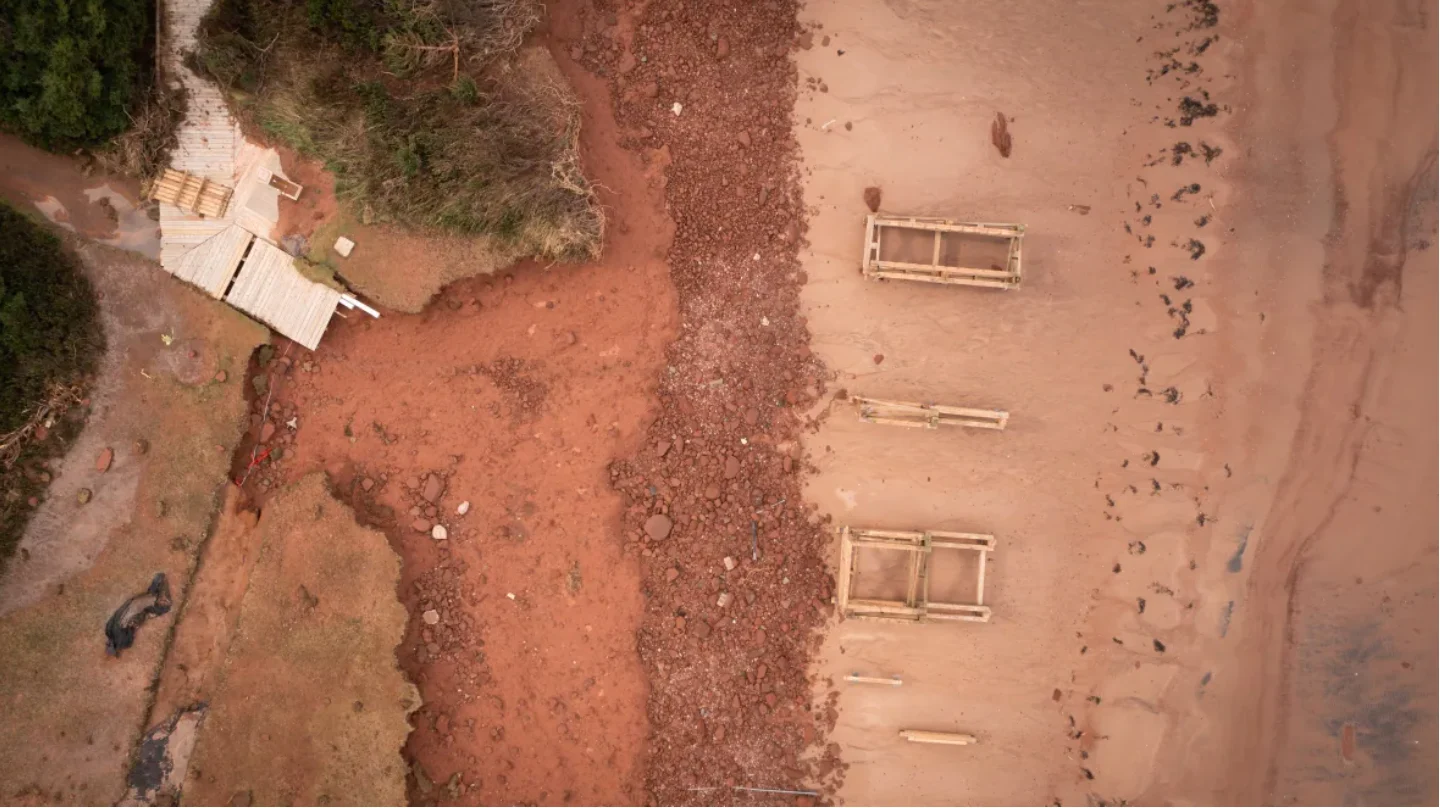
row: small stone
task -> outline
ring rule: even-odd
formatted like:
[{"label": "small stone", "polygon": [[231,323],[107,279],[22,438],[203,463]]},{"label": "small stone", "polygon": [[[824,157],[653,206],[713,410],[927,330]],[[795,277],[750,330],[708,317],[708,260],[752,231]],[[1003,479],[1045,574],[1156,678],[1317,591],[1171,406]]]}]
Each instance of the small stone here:
[{"label": "small stone", "polygon": [[662,441],[656,444],[655,451],[657,457],[663,457],[671,450],[671,443],[667,441]]},{"label": "small stone", "polygon": [[718,499],[721,494],[721,490],[718,485],[710,484],[704,491],[706,498],[713,500]]},{"label": "small stone", "polygon": [[437,502],[444,490],[444,482],[438,475],[432,473],[427,477],[422,492],[422,496],[428,501],[432,503]]},{"label": "small stone", "polygon": [[226,371],[220,370],[213,377],[215,382],[219,383],[223,383],[227,381],[228,375]]},{"label": "small stone", "polygon": [[148,441],[142,438],[134,440],[132,447],[134,454],[139,455],[144,455],[148,452],[150,445]]},{"label": "small stone", "polygon": [[746,410],[743,417],[746,424],[752,426],[757,425],[759,418],[759,413],[758,409],[753,407]]},{"label": "small stone", "polygon": [[410,489],[417,489],[420,484],[419,478],[415,476],[406,477],[405,486]]},{"label": "small stone", "polygon": [[448,531],[443,525],[437,524],[432,527],[431,534],[433,539],[438,541],[448,539]]},{"label": "small stone", "polygon": [[727,571],[732,571],[736,568],[737,564],[736,560],[733,557],[727,556],[723,559],[723,565]]},{"label": "small stone", "polygon": [[752,141],[750,134],[746,131],[743,130],[737,134],[737,140],[741,146],[748,147],[751,145]]},{"label": "small stone", "polygon": [[669,567],[665,573],[665,578],[667,582],[673,582],[679,577],[680,571],[674,567]]},{"label": "small stone", "polygon": [[741,465],[739,460],[732,456],[728,456],[725,461],[724,476],[727,479],[732,479],[739,475]]},{"label": "small stone", "polygon": [[662,514],[656,514],[647,519],[644,528],[647,535],[653,540],[658,541],[666,539],[669,535],[673,526],[673,522],[669,517]]},{"label": "small stone", "polygon": [[106,447],[98,455],[95,462],[95,470],[98,472],[104,472],[108,470],[112,464],[114,453],[111,448]]},{"label": "small stone", "polygon": [[361,480],[361,486],[363,490],[368,491],[372,490],[375,484],[374,480],[370,478],[366,477]]},{"label": "small stone", "polygon": [[465,515],[470,508],[470,501],[463,501],[457,506],[456,511],[457,515]]},{"label": "small stone", "polygon": [[721,608],[726,608],[733,600],[733,596],[728,592],[722,592],[717,599],[717,606]]},{"label": "small stone", "polygon": [[92,491],[87,488],[82,488],[77,493],[77,500],[80,505],[88,504],[92,497]]},{"label": "small stone", "polygon": [[882,364],[886,356],[878,353],[874,355],[873,360],[876,365]]},{"label": "small stone", "polygon": [[423,533],[430,532],[432,523],[424,519],[417,519],[412,522],[412,527],[416,532]]},{"label": "small stone", "polygon": [[437,625],[440,621],[440,616],[437,610],[432,609],[424,611],[421,618],[426,624],[432,626]]},{"label": "small stone", "polygon": [[725,37],[721,37],[717,40],[716,47],[716,55],[720,58],[725,58],[730,51],[730,47],[728,41]]}]

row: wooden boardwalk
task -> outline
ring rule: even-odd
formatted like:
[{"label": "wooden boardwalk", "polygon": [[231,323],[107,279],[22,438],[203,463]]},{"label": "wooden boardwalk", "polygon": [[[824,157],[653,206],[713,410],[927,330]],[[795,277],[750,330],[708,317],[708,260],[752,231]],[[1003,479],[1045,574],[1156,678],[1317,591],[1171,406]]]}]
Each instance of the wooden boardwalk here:
[{"label": "wooden boardwalk", "polygon": [[186,89],[187,113],[177,132],[177,145],[171,155],[170,168],[234,190],[228,205],[219,216],[208,216],[164,202],[160,202],[161,266],[171,274],[232,305],[311,350],[317,347],[338,304],[354,307],[355,301],[336,289],[309,280],[296,269],[293,258],[269,239],[279,217],[278,192],[260,177],[267,171],[284,178],[277,153],[246,141],[217,86],[186,68],[183,55],[197,47],[196,31],[212,0],[161,0],[166,19],[162,55],[166,71]]}]

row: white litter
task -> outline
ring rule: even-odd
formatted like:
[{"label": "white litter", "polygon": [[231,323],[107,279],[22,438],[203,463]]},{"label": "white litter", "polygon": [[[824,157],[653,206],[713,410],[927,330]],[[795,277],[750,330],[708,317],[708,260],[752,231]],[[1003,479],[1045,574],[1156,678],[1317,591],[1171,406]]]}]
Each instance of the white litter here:
[{"label": "white litter", "polygon": [[470,507],[469,501],[464,501],[458,505],[456,511],[457,515],[465,515],[468,511]]},{"label": "white litter", "polygon": [[349,257],[356,245],[351,239],[342,236],[336,239],[334,247],[335,251],[342,257]]},{"label": "white litter", "polygon": [[676,116],[680,116],[683,109],[683,105],[679,102],[675,102],[671,108],[672,113]]}]

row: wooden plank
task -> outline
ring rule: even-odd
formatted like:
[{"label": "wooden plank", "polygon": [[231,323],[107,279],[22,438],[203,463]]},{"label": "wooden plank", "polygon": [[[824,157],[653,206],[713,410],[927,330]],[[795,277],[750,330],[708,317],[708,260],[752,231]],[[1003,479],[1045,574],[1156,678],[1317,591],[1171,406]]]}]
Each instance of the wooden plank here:
[{"label": "wooden plank", "polygon": [[851,543],[849,527],[841,527],[841,558],[837,577],[838,595],[838,604],[843,615],[848,606],[853,570],[854,550]]},{"label": "wooden plank", "polygon": [[856,673],[845,675],[844,681],[852,683],[885,685],[894,687],[898,687],[902,685],[902,681],[900,677],[896,676],[888,678],[864,676]]},{"label": "wooden plank", "polygon": [[975,602],[978,605],[984,605],[984,594],[987,560],[989,555],[988,551],[983,551],[979,553]]},{"label": "wooden plank", "polygon": [[984,278],[1009,279],[1014,277],[1014,273],[1007,270],[999,270],[931,265],[889,261],[875,261],[874,266],[883,271],[911,271],[919,273],[933,273],[946,278],[957,276]]},{"label": "wooden plank", "polygon": [[1015,283],[974,278],[957,278],[930,276],[899,272],[876,270],[866,272],[867,278],[874,279],[904,280],[957,285],[966,285],[1008,290],[1014,288]]},{"label": "wooden plank", "polygon": [[882,601],[866,599],[851,599],[849,603],[850,609],[857,612],[870,612],[878,614],[911,616],[918,619],[925,617],[925,610],[917,607],[907,606],[895,601]]},{"label": "wooden plank", "polygon": [[940,256],[942,245],[943,231],[935,231],[933,249],[932,253],[931,266],[940,267]]},{"label": "wooden plank", "polygon": [[1019,238],[1024,236],[1025,225],[996,223],[972,223],[936,218],[879,216],[874,218],[877,227],[892,227],[925,230],[1002,238]]},{"label": "wooden plank", "polygon": [[911,554],[907,575],[907,589],[905,604],[912,608],[918,608],[917,597],[919,589],[922,560],[928,556],[928,552],[916,552]]},{"label": "wooden plank", "polygon": [[976,737],[969,734],[901,729],[899,735],[907,741],[915,743],[950,745],[971,745],[977,743]]}]

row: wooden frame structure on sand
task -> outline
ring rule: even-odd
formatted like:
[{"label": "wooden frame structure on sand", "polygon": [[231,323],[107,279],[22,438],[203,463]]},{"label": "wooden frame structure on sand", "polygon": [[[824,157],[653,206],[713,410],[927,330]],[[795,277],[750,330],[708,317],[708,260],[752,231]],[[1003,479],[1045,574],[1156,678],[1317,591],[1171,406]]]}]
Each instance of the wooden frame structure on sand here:
[{"label": "wooden frame structure on sand", "polygon": [[[840,529],[841,543],[838,582],[838,598],[841,614],[846,617],[894,620],[904,622],[956,621],[989,622],[991,609],[983,604],[987,560],[995,545],[994,535],[933,531],[920,532],[855,529],[845,526]],[[857,550],[868,549],[911,553],[905,600],[854,599],[851,595],[857,573]],[[974,603],[932,602],[929,598],[929,571],[931,553],[936,550],[975,551],[978,555]]]},{"label": "wooden frame structure on sand", "polygon": [[980,409],[876,399],[858,396],[852,396],[858,409],[860,420],[871,423],[929,429],[937,429],[944,425],[1003,430],[1008,420],[1008,411]]},{"label": "wooden frame structure on sand", "polygon": [[[1022,274],[1022,243],[1025,227],[1019,224],[970,223],[938,218],[903,217],[872,214],[867,216],[865,244],[861,268],[868,279],[893,279],[976,286],[1009,290],[1020,286]],[[1001,239],[1008,241],[1007,259],[1004,268],[976,268],[944,265],[940,262],[947,233]],[[881,233],[883,228],[933,232],[933,248],[929,264],[881,260]]]}]

